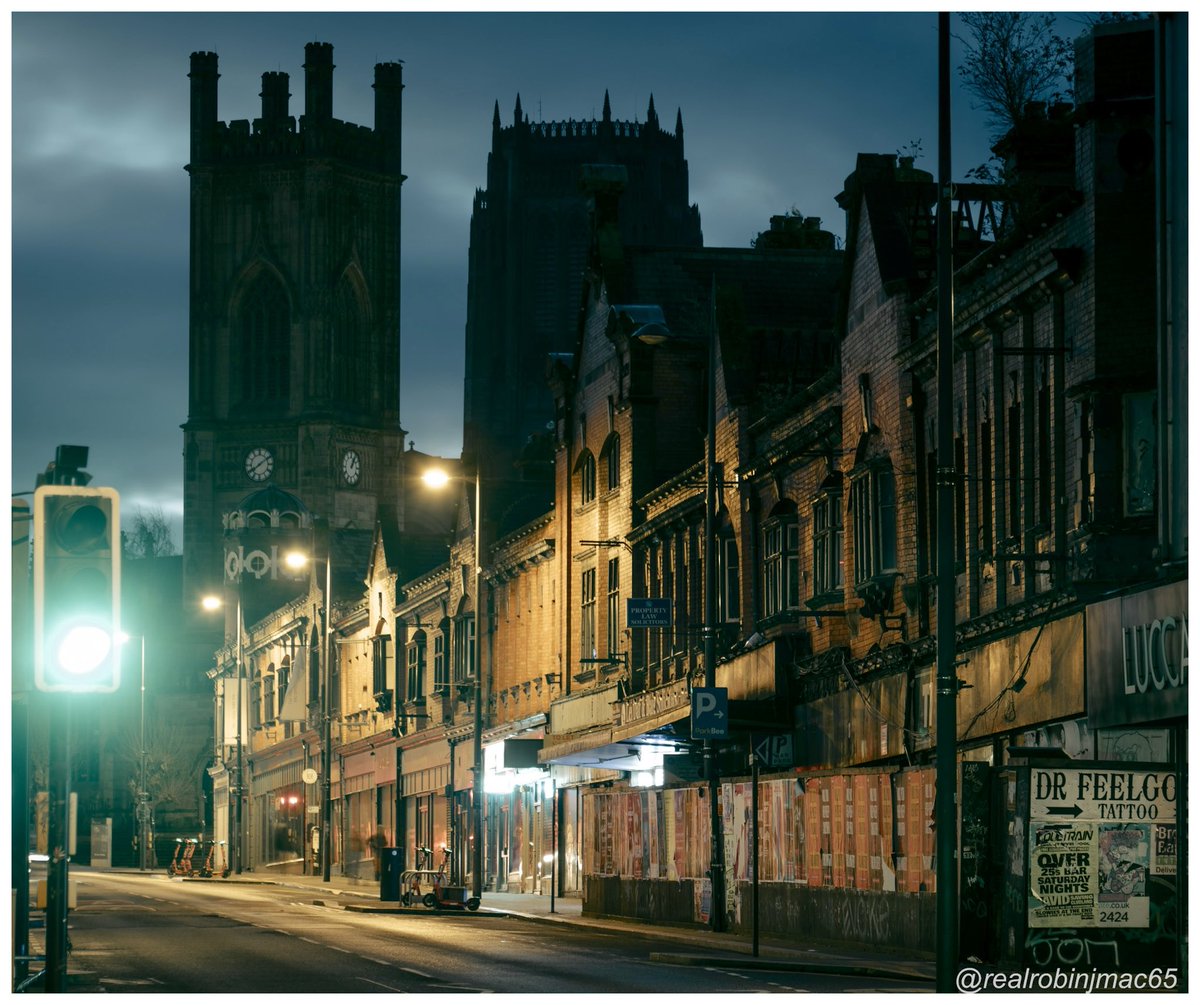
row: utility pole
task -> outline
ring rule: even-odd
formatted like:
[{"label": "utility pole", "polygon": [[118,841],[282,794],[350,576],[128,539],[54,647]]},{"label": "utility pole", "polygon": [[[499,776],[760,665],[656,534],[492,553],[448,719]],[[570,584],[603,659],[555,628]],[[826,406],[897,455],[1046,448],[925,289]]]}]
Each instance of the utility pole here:
[{"label": "utility pole", "polygon": [[[321,779],[322,787],[321,818],[321,842],[322,878],[327,884],[331,879],[332,839],[332,806],[331,783],[332,760],[333,672],[332,662],[333,658],[332,555],[333,542],[332,525],[325,522],[324,529],[326,563],[325,568],[323,662],[322,713],[323,729]],[[398,775],[397,784],[401,781]]]},{"label": "utility pole", "polygon": [[[704,615],[703,641],[706,688],[716,688],[715,634],[716,630],[716,550],[715,513],[717,501],[716,486],[716,396],[717,330],[715,280],[713,276],[711,294],[711,318],[708,347],[707,422],[705,510]],[[704,764],[709,786],[711,849],[710,864],[712,895],[710,918],[713,931],[725,931],[724,847],[719,802],[720,784],[717,751],[713,740],[707,738],[704,742]]]},{"label": "utility pole", "polygon": [[29,785],[28,726],[30,700],[32,647],[31,630],[32,616],[29,574],[30,542],[32,515],[28,501],[14,498],[12,502],[12,538],[11,569],[12,601],[12,653],[13,689],[11,748],[12,755],[11,828],[11,870],[14,898],[12,947],[16,984],[23,982],[28,972],[29,940]]},{"label": "utility pole", "polygon": [[937,581],[936,646],[937,669],[935,778],[936,782],[936,990],[940,993],[954,993],[958,951],[957,802],[957,670],[955,660],[954,452],[952,420],[953,404],[953,253],[951,217],[950,40],[949,13],[938,13],[939,178],[938,183],[937,238],[938,333],[937,340]]}]

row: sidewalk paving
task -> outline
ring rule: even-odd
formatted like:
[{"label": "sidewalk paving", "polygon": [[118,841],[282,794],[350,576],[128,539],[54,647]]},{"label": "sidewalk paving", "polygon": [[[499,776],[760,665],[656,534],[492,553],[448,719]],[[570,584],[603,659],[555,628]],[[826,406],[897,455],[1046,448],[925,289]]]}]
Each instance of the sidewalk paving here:
[{"label": "sidewalk paving", "polygon": [[305,890],[329,897],[327,904],[362,913],[410,914],[425,915],[437,913],[476,918],[517,917],[553,924],[566,924],[661,937],[668,942],[691,948],[691,952],[666,946],[649,957],[664,964],[803,971],[835,975],[864,976],[934,982],[936,965],[932,959],[902,957],[882,951],[825,945],[806,945],[773,937],[759,939],[759,955],[754,957],[751,935],[719,933],[701,927],[653,923],[627,918],[584,915],[580,897],[551,897],[543,895],[484,892],[478,912],[448,909],[433,912],[423,907],[403,907],[395,901],[381,902],[378,881],[333,875],[327,884],[322,877],[255,873],[197,882],[265,883]]}]

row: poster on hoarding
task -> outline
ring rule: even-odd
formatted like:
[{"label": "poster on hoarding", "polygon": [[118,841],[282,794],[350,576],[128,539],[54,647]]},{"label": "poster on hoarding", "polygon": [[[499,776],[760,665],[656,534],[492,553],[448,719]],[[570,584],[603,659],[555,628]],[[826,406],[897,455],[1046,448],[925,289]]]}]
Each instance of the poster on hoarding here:
[{"label": "poster on hoarding", "polygon": [[1030,928],[1091,927],[1097,924],[1098,875],[1096,865],[1096,825],[1090,824],[1033,822],[1031,826],[1029,922]]},{"label": "poster on hoarding", "polygon": [[1098,827],[1099,873],[1099,924],[1103,926],[1126,927],[1149,927],[1149,901],[1147,891],[1147,877],[1150,866],[1150,827],[1146,824],[1102,824]]},{"label": "poster on hoarding", "polygon": [[1177,829],[1175,824],[1156,824],[1154,828],[1152,849],[1151,870],[1151,875],[1176,875],[1177,867]]}]

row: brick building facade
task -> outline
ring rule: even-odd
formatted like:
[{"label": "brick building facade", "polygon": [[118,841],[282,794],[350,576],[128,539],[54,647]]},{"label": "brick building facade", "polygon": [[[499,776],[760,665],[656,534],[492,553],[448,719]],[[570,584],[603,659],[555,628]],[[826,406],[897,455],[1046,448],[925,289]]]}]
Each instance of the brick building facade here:
[{"label": "brick building facade", "polygon": [[[641,246],[618,229],[628,172],[615,163],[586,170],[592,237],[572,350],[550,357],[554,508],[510,513],[499,485],[478,538],[469,486],[463,489],[446,563],[414,577],[396,573],[397,553],[376,551],[366,617],[344,629],[394,641],[393,711],[368,714],[350,756],[401,748],[400,794],[375,770],[376,819],[406,846],[445,839],[465,872],[469,811],[480,794],[467,762],[475,681],[456,675],[480,646],[486,887],[545,891],[552,860],[558,892],[581,892],[585,910],[696,923],[721,910],[734,927],[748,926],[749,754],[767,732],[788,737],[767,767],[765,928],[831,939],[932,948],[934,669],[937,603],[954,603],[960,681],[956,721],[965,792],[986,771],[1018,773],[1037,747],[1063,760],[1120,760],[1136,732],[1138,759],[1177,771],[1186,750],[1185,488],[1172,423],[1182,409],[1174,376],[1187,352],[1181,317],[1160,277],[1182,264],[1156,203],[1180,163],[1154,161],[1169,92],[1155,89],[1153,30],[1130,25],[1096,28],[1077,44],[1077,106],[1033,109],[1001,145],[1008,184],[956,186],[954,401],[936,399],[935,183],[909,159],[862,153],[837,200],[848,216],[844,251],[813,220],[780,216],[749,250]],[[706,900],[710,826],[697,749],[689,734],[690,693],[710,668],[740,716],[721,762],[721,848],[729,878],[723,905]],[[949,409],[955,437],[955,595],[939,597],[936,578],[936,421]],[[964,930],[964,945],[983,958],[1032,953],[1024,912],[1001,910]],[[996,838],[985,852],[973,844],[970,896],[1001,906],[1011,855],[1002,814],[981,825]],[[716,337],[713,540],[705,532],[707,349]],[[669,627],[630,626],[626,602],[650,597],[668,602]],[[383,801],[428,798],[419,826],[382,813]],[[705,562],[714,563],[716,625],[705,626]],[[716,633],[716,666],[703,666],[703,629]],[[482,539],[482,596],[474,597],[475,540]],[[347,786],[342,813],[357,820]]]}]

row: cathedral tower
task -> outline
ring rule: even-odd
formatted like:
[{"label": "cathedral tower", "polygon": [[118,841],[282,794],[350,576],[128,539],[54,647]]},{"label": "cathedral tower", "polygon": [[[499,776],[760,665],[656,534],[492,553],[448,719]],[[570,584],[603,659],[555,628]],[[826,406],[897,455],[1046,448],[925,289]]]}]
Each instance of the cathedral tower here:
[{"label": "cathedral tower", "polygon": [[336,529],[373,531],[376,519],[399,522],[399,478],[404,432],[399,425],[399,369],[402,68],[397,62],[376,64],[374,127],[346,123],[333,116],[333,46],[315,42],[305,46],[304,111],[298,120],[289,113],[289,75],[281,72],[263,73],[260,119],[220,122],[217,111],[218,58],[213,52],[192,53],[190,181],[191,203],[189,413],[183,429],[185,466],[184,569],[185,601],[222,583],[222,521],[248,494],[271,485],[294,495]]},{"label": "cathedral tower", "polygon": [[703,245],[698,207],[688,203],[688,173],[681,115],[677,113],[674,132],[662,129],[651,96],[644,123],[613,120],[607,91],[601,119],[530,123],[517,96],[512,125],[502,126],[498,103],[494,110],[486,189],[475,193],[470,232],[464,409],[464,453],[479,454],[481,462],[498,477],[512,476],[511,466],[530,437],[543,432],[553,417],[551,395],[546,383],[547,355],[575,350],[582,283],[590,236],[588,196],[580,188],[582,165],[613,164],[625,166],[629,184],[620,201],[620,231],[624,243],[695,248]]}]

